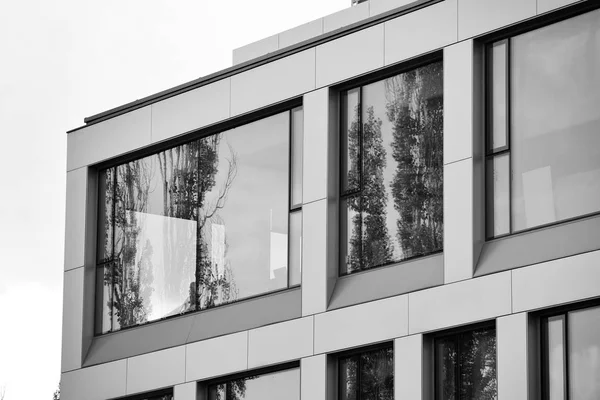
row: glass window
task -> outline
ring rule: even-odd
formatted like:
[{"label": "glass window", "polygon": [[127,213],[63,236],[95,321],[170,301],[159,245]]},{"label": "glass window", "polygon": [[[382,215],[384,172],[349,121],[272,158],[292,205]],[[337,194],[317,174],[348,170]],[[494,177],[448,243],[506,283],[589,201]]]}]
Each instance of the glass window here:
[{"label": "glass window", "polygon": [[496,348],[496,332],[494,328],[483,328],[475,330],[459,332],[459,333],[441,336],[435,339],[435,400],[466,400],[497,399]]},{"label": "glass window", "polygon": [[[492,44],[488,50],[489,67],[488,104],[488,170],[488,179],[493,176],[494,184],[488,184],[488,237],[496,237],[582,216],[600,212],[600,133],[597,128],[600,123],[600,76],[600,10],[591,12]],[[503,162],[490,160],[505,156]]]},{"label": "glass window", "polygon": [[278,400],[283,399],[296,400],[300,400],[300,373],[299,368],[294,368],[266,374],[256,375],[230,380],[209,386],[208,391],[209,395],[207,400]]},{"label": "glass window", "polygon": [[566,312],[543,319],[544,366],[544,383],[545,399],[554,400],[590,400],[600,398],[600,335],[600,307],[591,307],[583,309]]},{"label": "glass window", "polygon": [[443,244],[443,62],[435,62],[392,77],[342,93],[341,141],[341,206],[340,225],[341,241],[341,274],[347,274],[441,251]]},{"label": "glass window", "polygon": [[340,400],[394,400],[394,375],[393,346],[383,348],[362,352],[340,357],[338,361],[339,367],[339,395]]},{"label": "glass window", "polygon": [[200,310],[300,284],[301,255],[301,203],[293,206],[289,196],[301,186],[302,175],[289,173],[294,167],[290,159],[301,157],[301,150],[295,150],[291,140],[300,145],[302,110],[298,108],[230,130],[200,139],[104,170],[99,172],[98,257],[96,321],[98,334],[194,311]]}]

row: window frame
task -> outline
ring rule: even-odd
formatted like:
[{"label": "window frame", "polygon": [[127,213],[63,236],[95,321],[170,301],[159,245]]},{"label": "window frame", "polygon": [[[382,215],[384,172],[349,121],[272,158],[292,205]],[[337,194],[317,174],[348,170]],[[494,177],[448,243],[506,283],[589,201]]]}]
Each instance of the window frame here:
[{"label": "window frame", "polygon": [[[484,223],[484,233],[486,242],[535,231],[600,215],[600,211],[593,212],[516,231],[513,231],[512,214],[512,167],[511,146],[511,71],[510,67],[512,58],[511,49],[511,39],[516,36],[530,32],[600,9],[600,3],[594,2],[581,2],[551,11],[530,21],[525,21],[513,26],[505,28],[484,37],[480,40],[484,50],[483,63],[483,78],[484,124],[483,144],[484,208],[485,212]],[[509,233],[497,235],[489,235],[490,216],[493,233],[493,207],[490,207],[490,190],[488,190],[488,160],[508,153],[509,161],[509,186],[508,190],[509,202]],[[492,69],[490,51],[493,45],[506,40],[506,70],[505,74],[506,90],[506,145],[495,150],[490,146],[493,133],[492,127],[493,119],[493,105],[491,100],[493,84],[491,73]]]},{"label": "window frame", "polygon": [[[359,356],[365,353],[374,352],[380,350],[386,350],[391,349],[393,354],[393,363],[395,367],[395,353],[394,342],[385,341],[385,342],[379,343],[357,348],[355,348],[341,352],[335,354],[335,361],[336,381],[335,387],[337,391],[337,400],[341,400],[342,386],[345,383],[340,379],[341,375],[341,359],[348,359],[354,357],[358,357],[357,374],[357,396],[356,400],[360,400],[360,372],[361,360]],[[395,372],[394,370],[394,388],[395,386]]]},{"label": "window frame", "polygon": [[534,318],[539,322],[539,333],[540,353],[538,358],[540,363],[539,375],[541,388],[541,400],[549,399],[549,356],[547,351],[548,343],[548,319],[563,316],[563,357],[564,363],[563,367],[564,385],[564,400],[569,400],[570,396],[569,369],[570,365],[569,356],[569,313],[589,309],[600,307],[600,298],[593,299],[543,310],[534,314]]},{"label": "window frame", "polygon": [[[452,338],[457,345],[457,354],[460,359],[460,339],[461,334],[479,330],[494,329],[496,338],[496,366],[498,365],[497,342],[498,341],[496,320],[490,320],[468,325],[466,325],[434,333],[430,337],[430,342],[433,347],[432,352],[433,357],[431,364],[433,368],[431,376],[433,385],[432,395],[434,400],[439,400],[438,385],[438,369],[436,363],[438,359],[438,348],[437,344],[439,340]],[[455,366],[455,390],[460,391],[460,385],[461,367],[459,362]],[[459,395],[454,397],[458,399]],[[496,376],[497,381],[498,376]]]},{"label": "window frame", "polygon": [[175,400],[174,395],[174,390],[171,388],[139,394],[131,396],[127,396],[119,399],[120,400],[147,400],[145,399],[153,400],[162,396],[166,396],[171,395],[171,400]]},{"label": "window frame", "polygon": [[[360,196],[363,189],[362,158],[362,128],[359,137],[360,146],[358,160],[360,168],[359,183],[359,189],[344,191],[342,164],[341,156],[343,152],[342,130],[344,115],[342,108],[342,99],[348,91],[356,89],[359,93],[358,103],[360,107],[358,115],[358,122],[362,127],[362,97],[363,87],[434,63],[444,61],[443,54],[443,48],[426,54],[418,57],[366,75],[351,79],[331,88],[335,91],[338,104],[337,127],[336,132],[338,141],[336,150],[338,156],[335,173],[337,181],[337,205],[338,219],[337,223],[338,253],[337,277],[340,278],[372,270],[399,264],[443,253],[443,248],[434,252],[397,261],[393,261],[370,268],[352,273],[342,273],[342,268],[345,263],[342,241],[346,236],[342,229],[342,221],[340,217],[342,208],[342,201],[356,196]],[[362,248],[359,251],[362,259]]]},{"label": "window frame", "polygon": [[[300,361],[298,360],[284,363],[241,372],[208,380],[200,383],[201,386],[200,391],[204,392],[204,399],[209,400],[209,392],[211,387],[218,385],[227,383],[235,380],[264,375],[296,369],[298,369],[298,374],[301,375],[300,368]],[[300,395],[301,380],[298,389]]]},{"label": "window frame", "polygon": [[[285,288],[278,289],[243,298],[239,300],[204,309],[197,309],[184,313],[169,316],[120,328],[116,330],[111,329],[102,333],[102,311],[98,299],[98,272],[115,262],[113,253],[109,259],[99,259],[98,232],[101,223],[100,206],[100,176],[103,171],[112,170],[113,184],[113,199],[117,180],[116,167],[131,162],[155,155],[161,152],[237,128],[280,114],[287,112],[289,116],[288,127],[288,212],[288,265],[289,263],[289,245],[290,241],[289,228],[292,213],[302,213],[302,204],[292,205],[292,166],[293,114],[296,109],[303,109],[303,97],[298,97],[256,112],[227,120],[209,127],[196,129],[178,136],[172,139],[104,161],[90,167],[93,178],[94,189],[93,194],[93,222],[90,231],[92,237],[93,249],[90,254],[94,264],[94,299],[94,308],[93,327],[94,337],[104,336],[175,318],[179,318],[229,305],[252,300],[261,297],[296,289],[301,286],[301,282],[290,287],[290,277],[289,264]],[[116,206],[113,200],[111,213],[114,219]],[[112,247],[114,251],[115,229],[112,229]],[[111,297],[114,289],[111,284]]]}]

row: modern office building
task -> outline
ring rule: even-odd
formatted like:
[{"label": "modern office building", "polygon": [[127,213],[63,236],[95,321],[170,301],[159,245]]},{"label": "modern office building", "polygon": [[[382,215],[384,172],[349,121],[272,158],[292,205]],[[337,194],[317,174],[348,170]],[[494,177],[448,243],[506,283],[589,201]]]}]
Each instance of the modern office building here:
[{"label": "modern office building", "polygon": [[62,400],[152,399],[171,400],[430,400],[437,399],[496,400],[600,400],[600,1],[557,0],[370,0],[233,51],[233,67],[85,119],[86,125],[68,132],[67,201],[62,362]]}]

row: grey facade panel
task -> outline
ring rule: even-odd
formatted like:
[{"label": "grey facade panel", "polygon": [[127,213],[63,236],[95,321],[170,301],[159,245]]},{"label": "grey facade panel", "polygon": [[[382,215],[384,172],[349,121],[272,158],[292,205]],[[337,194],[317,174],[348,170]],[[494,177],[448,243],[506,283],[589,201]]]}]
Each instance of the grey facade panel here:
[{"label": "grey facade panel", "polygon": [[89,351],[84,361],[84,367],[131,357],[214,337],[251,329],[271,324],[301,317],[301,288],[292,289],[231,304],[189,315],[149,324],[101,336],[94,338]]},{"label": "grey facade panel", "polygon": [[375,269],[338,278],[327,310],[332,310],[366,302],[385,298],[419,290],[444,284],[444,271],[443,254],[436,254],[414,260]]},{"label": "grey facade panel", "polygon": [[594,216],[588,218],[561,224],[533,231],[521,233],[498,239],[485,243],[474,276],[476,277],[562,258],[600,249],[600,216]]}]

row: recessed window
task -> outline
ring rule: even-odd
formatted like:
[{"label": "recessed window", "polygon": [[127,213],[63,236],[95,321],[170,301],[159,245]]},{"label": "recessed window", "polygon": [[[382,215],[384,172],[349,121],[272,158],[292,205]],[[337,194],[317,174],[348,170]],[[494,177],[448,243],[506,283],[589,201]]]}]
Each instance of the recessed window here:
[{"label": "recessed window", "polygon": [[200,139],[104,170],[99,172],[99,207],[97,261],[97,333],[103,333],[240,300],[300,284],[302,232],[302,177],[301,173],[302,109],[298,108],[230,130]]},{"label": "recessed window", "polygon": [[497,399],[496,348],[496,331],[493,326],[473,330],[461,331],[436,337],[434,341],[435,351],[435,400],[466,400]]},{"label": "recessed window", "polygon": [[339,371],[338,375],[339,383],[339,400],[394,400],[394,364],[393,345],[383,347],[366,351],[361,351],[342,356],[338,359]]},{"label": "recessed window", "polygon": [[441,251],[443,247],[443,64],[441,60],[371,84],[341,92],[341,150],[340,159],[341,185],[340,236],[341,258],[340,275],[348,274]]},{"label": "recessed window", "polygon": [[600,306],[559,313],[542,319],[543,388],[544,394],[543,398],[549,400],[586,400],[600,399]]},{"label": "recessed window", "polygon": [[291,400],[300,400],[300,372],[299,368],[293,368],[274,372],[248,376],[216,383],[208,387],[208,400],[278,400],[282,399]]},{"label": "recessed window", "polygon": [[487,127],[487,237],[492,238],[600,212],[600,106],[600,56],[600,9],[539,29],[493,43],[487,48],[488,69],[487,102],[488,106]]}]

